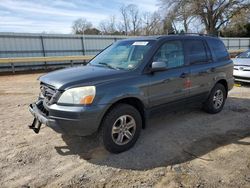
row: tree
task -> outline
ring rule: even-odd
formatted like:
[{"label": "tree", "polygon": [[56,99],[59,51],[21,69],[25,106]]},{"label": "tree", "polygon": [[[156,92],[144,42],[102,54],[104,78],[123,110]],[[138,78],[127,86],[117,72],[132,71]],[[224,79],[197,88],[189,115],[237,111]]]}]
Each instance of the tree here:
[{"label": "tree", "polygon": [[137,5],[133,4],[130,4],[126,6],[124,5],[120,8],[121,18],[122,21],[121,22],[120,26],[121,26],[123,31],[124,31],[126,35],[133,34],[131,35],[135,35],[139,34],[140,27],[141,23],[141,17],[139,9]]},{"label": "tree", "polygon": [[92,23],[87,21],[85,18],[80,18],[74,21],[72,26],[73,32],[73,33],[78,34],[85,34],[84,31],[91,28],[92,27]]},{"label": "tree", "polygon": [[193,19],[194,18],[192,6],[191,5],[186,3],[186,1],[180,0],[179,1],[175,0],[170,0],[170,4],[171,2],[173,6],[171,6],[167,7],[167,11],[166,18],[170,20],[168,21],[171,22],[174,27],[176,32],[177,32],[176,23],[174,22],[180,23],[183,25],[184,31],[185,32],[187,33],[189,30],[189,25]]},{"label": "tree", "polygon": [[161,18],[161,15],[157,12],[155,12],[152,14],[148,12],[144,12],[142,18],[142,34],[145,35],[158,35],[163,34],[168,32],[164,32],[164,22]]},{"label": "tree", "polygon": [[144,12],[142,18],[142,24],[144,25],[143,29],[144,33],[141,33],[145,35],[150,35],[152,25],[151,20],[151,13],[149,12]]},{"label": "tree", "polygon": [[131,25],[132,34],[134,35],[138,34],[138,32],[141,20],[140,18],[138,6],[137,6],[133,4],[129,4],[127,7],[128,12],[130,17]]},{"label": "tree", "polygon": [[165,18],[163,22],[163,33],[166,34],[174,34],[178,32],[178,30],[173,28],[173,21],[171,19]]},{"label": "tree", "polygon": [[116,18],[113,14],[113,16],[110,16],[109,19],[103,20],[100,22],[99,26],[103,34],[119,34],[119,32],[117,30]]},{"label": "tree", "polygon": [[89,35],[98,35],[102,32],[101,31],[95,28],[89,28],[85,30],[84,29],[84,34]]},{"label": "tree", "polygon": [[196,4],[194,4],[194,7],[197,12],[197,14],[200,18],[203,23],[204,23],[206,30],[209,34],[213,34],[217,35],[221,27],[227,23],[235,16],[239,14],[242,9],[246,9],[248,7],[249,9],[249,1],[243,0],[221,0],[213,1],[215,0],[204,1],[198,0]]},{"label": "tree", "polygon": [[[204,25],[208,34],[218,34],[218,31],[229,22],[232,18],[238,14],[239,14],[242,9],[249,9],[249,4],[250,6],[249,0],[192,0],[194,1],[188,0],[160,0],[162,5],[164,5],[165,9],[170,6],[176,8],[181,4],[184,7],[190,7],[192,11],[191,15],[196,17],[199,18]],[[166,9],[169,10],[169,8]]]},{"label": "tree", "polygon": [[224,27],[222,31],[222,35],[228,37],[250,37],[250,11],[249,9],[245,10],[243,9],[238,15],[234,16],[228,24]]},{"label": "tree", "polygon": [[128,6],[123,5],[120,9],[121,14],[122,18],[122,24],[121,24],[124,30],[126,36],[127,34],[128,36],[129,28],[129,23],[130,21],[128,12],[127,7]]}]

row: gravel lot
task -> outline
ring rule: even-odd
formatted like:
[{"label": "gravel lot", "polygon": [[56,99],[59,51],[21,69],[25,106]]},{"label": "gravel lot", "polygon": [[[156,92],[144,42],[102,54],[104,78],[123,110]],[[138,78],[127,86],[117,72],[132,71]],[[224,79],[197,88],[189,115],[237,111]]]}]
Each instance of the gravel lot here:
[{"label": "gravel lot", "polygon": [[194,108],[174,113],[170,113],[150,120],[147,130],[143,130],[140,138],[135,146],[129,151],[119,154],[110,154],[95,141],[94,137],[69,137],[58,134],[49,128],[43,126],[40,134],[36,135],[27,127],[32,121],[32,117],[28,111],[28,104],[36,100],[39,90],[39,84],[36,78],[41,74],[26,74],[28,75],[0,76],[0,179],[1,187],[131,187],[233,187],[250,187],[250,85],[234,88],[230,93],[224,109],[221,113],[214,115],[206,114],[198,108]]}]

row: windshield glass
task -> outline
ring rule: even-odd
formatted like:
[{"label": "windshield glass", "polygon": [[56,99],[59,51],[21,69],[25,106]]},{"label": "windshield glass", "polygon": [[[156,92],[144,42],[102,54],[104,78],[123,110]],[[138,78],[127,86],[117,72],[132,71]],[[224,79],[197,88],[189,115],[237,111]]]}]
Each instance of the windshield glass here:
[{"label": "windshield glass", "polygon": [[237,56],[237,58],[250,58],[250,50],[247,51],[242,53]]},{"label": "windshield glass", "polygon": [[98,55],[92,60],[91,60],[89,64],[95,66],[103,66],[109,68],[115,69],[130,70],[135,69],[142,61],[147,52],[152,45],[153,41],[122,41],[112,45],[106,49]]}]

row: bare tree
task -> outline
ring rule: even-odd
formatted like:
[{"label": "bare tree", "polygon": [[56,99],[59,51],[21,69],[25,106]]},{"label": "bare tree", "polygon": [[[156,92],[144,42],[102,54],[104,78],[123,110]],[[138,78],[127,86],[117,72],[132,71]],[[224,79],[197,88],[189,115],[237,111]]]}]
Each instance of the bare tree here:
[{"label": "bare tree", "polygon": [[188,32],[189,28],[189,25],[194,17],[193,11],[193,7],[188,3],[186,2],[189,0],[160,0],[163,8],[162,8],[166,18],[170,20],[168,21],[173,23],[172,24],[177,32],[177,28],[176,27],[177,23],[181,23],[183,26],[185,32]]},{"label": "bare tree", "polygon": [[150,35],[156,35],[163,34],[164,28],[164,23],[162,19],[160,14],[156,12],[154,12],[151,17],[151,21],[150,26],[151,24],[151,30]]},{"label": "bare tree", "polygon": [[[167,27],[168,28],[171,24],[171,28],[172,26],[175,33],[176,33],[178,32],[176,21],[178,22],[179,20],[177,17],[177,13],[175,11],[172,11],[168,12],[168,13],[164,20],[164,29],[165,31]],[[167,32],[168,34],[168,31]]]},{"label": "bare tree", "polygon": [[142,18],[142,25],[144,33],[141,34],[148,35],[149,35],[151,31],[152,27],[151,18],[152,16],[150,12],[144,12]]},{"label": "bare tree", "polygon": [[194,18],[192,6],[189,4],[185,4],[182,0],[179,4],[179,9],[175,11],[176,13],[176,20],[178,21],[182,21],[185,33],[186,32],[190,31],[189,30],[189,25]]},{"label": "bare tree", "polygon": [[117,32],[116,25],[116,18],[113,14],[113,16],[110,16],[109,19],[104,20],[100,22],[99,26],[101,31],[105,34],[115,34]]},{"label": "bare tree", "polygon": [[[200,19],[205,26],[207,32],[211,34],[217,34],[221,27],[231,20],[230,19],[236,15],[240,12],[240,10],[249,8],[249,4],[250,4],[249,0],[192,0],[194,1],[188,0],[160,0],[161,4],[161,5],[165,7],[165,10],[169,11],[170,8],[177,10],[182,16],[183,21],[184,19],[188,17],[184,15],[187,13],[191,13],[190,16],[194,16]],[[184,13],[181,9],[185,10]],[[186,9],[190,11],[187,12]]]},{"label": "bare tree", "polygon": [[128,11],[127,6],[123,5],[120,9],[121,14],[122,18],[122,22],[121,26],[122,25],[124,29],[125,35],[128,35],[129,29],[129,23],[130,21]]},{"label": "bare tree", "polygon": [[144,12],[142,18],[142,34],[147,35],[156,35],[163,34],[164,32],[164,22],[161,18],[161,15],[159,13],[155,12],[152,14],[148,12]]},{"label": "bare tree", "polygon": [[134,35],[138,34],[138,32],[141,20],[139,11],[138,6],[137,6],[133,4],[129,4],[127,7],[128,12],[130,17],[131,25],[132,34]]},{"label": "bare tree", "polygon": [[222,0],[212,1],[214,0],[204,1],[198,0],[196,1],[198,2],[193,5],[197,15],[199,16],[201,20],[204,24],[206,28],[206,31],[211,34],[217,34],[220,28],[228,22],[235,16],[239,14],[242,9],[250,8],[249,4],[250,6],[249,0]]},{"label": "bare tree", "polygon": [[85,18],[80,18],[74,21],[72,27],[73,33],[78,34],[84,34],[84,31],[88,29],[92,28],[92,23],[87,21]]}]

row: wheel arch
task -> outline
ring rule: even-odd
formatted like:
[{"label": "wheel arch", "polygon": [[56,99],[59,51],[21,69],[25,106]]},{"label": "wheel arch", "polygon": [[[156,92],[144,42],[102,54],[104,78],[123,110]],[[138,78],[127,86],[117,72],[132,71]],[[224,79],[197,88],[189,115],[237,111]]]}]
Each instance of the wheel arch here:
[{"label": "wheel arch", "polygon": [[219,83],[223,85],[225,87],[226,91],[226,98],[228,94],[228,84],[226,80],[225,79],[221,79],[217,81],[216,84]]},{"label": "wheel arch", "polygon": [[146,116],[144,104],[143,103],[139,98],[135,97],[124,97],[126,98],[122,98],[116,101],[109,106],[105,112],[102,117],[101,122],[99,126],[99,127],[98,131],[101,128],[103,120],[107,113],[111,111],[116,105],[121,104],[127,104],[132,106],[137,109],[141,116],[142,120],[142,128],[145,128],[146,126],[146,119],[145,114]]}]

